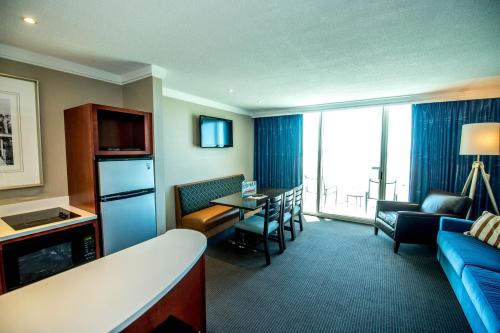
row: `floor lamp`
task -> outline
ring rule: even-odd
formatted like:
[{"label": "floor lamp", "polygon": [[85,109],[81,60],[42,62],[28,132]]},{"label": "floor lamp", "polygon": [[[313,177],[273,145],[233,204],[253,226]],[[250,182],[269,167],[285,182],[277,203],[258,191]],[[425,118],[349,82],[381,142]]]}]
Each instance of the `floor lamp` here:
[{"label": "floor lamp", "polygon": [[[477,160],[473,162],[472,167],[462,191],[462,195],[466,195],[467,191],[470,185],[469,198],[474,199],[474,198],[479,172],[481,175],[493,207],[497,215],[500,215],[489,180],[490,176],[486,173],[483,162],[480,161],[480,155],[500,155],[500,123],[478,123],[474,124],[467,124],[462,126],[460,151],[460,155],[477,155]],[[470,212],[470,208],[466,218],[469,218]]]}]

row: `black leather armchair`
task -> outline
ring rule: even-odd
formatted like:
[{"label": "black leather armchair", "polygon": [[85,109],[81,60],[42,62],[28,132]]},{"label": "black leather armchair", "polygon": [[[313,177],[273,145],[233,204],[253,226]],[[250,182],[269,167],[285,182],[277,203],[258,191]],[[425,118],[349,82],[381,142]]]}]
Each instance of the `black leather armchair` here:
[{"label": "black leather armchair", "polygon": [[412,243],[416,244],[429,243],[434,243],[438,232],[440,217],[445,216],[464,218],[466,215],[472,202],[470,198],[445,192],[434,191],[429,193],[421,205],[414,203],[405,202],[387,201],[381,200],[377,201],[376,214],[374,226],[375,236],[380,229],[394,240],[394,252],[397,253],[401,243]]}]

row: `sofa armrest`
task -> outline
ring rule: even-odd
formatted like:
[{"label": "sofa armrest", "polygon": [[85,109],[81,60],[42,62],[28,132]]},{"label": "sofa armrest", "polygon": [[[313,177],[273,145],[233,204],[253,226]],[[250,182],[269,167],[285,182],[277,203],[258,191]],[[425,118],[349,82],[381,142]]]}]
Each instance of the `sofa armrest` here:
[{"label": "sofa armrest", "polygon": [[377,203],[377,212],[380,211],[417,211],[420,209],[420,205],[415,203],[407,202],[390,201],[386,200],[378,200]]},{"label": "sofa armrest", "polygon": [[440,226],[439,230],[445,231],[449,231],[453,232],[462,233],[466,231],[470,230],[471,227],[474,221],[463,219],[451,217],[442,217],[440,220]]}]

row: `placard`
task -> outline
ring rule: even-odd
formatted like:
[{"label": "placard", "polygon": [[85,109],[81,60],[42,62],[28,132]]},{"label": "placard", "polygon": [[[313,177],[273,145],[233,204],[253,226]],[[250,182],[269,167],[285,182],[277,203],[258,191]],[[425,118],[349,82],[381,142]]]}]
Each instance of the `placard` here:
[{"label": "placard", "polygon": [[257,185],[256,181],[243,181],[242,184],[242,197],[249,197],[255,195],[257,192]]}]

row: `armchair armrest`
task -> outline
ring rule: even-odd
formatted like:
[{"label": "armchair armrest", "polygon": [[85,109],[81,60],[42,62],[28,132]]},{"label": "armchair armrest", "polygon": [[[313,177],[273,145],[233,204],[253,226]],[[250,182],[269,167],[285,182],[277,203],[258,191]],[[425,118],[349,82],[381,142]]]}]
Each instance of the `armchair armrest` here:
[{"label": "armchair armrest", "polygon": [[440,226],[439,230],[445,231],[449,231],[453,232],[462,233],[470,229],[474,221],[463,219],[451,217],[442,217],[440,220]]},{"label": "armchair armrest", "polygon": [[417,211],[420,209],[420,205],[416,203],[404,202],[393,201],[383,200],[378,200],[377,203],[377,212],[380,211]]},{"label": "armchair armrest", "polygon": [[429,241],[436,238],[437,233],[439,229],[439,223],[442,216],[450,217],[454,215],[429,213],[415,211],[398,211],[398,217],[395,232],[395,240],[400,241],[412,242],[418,240],[427,240]]}]

